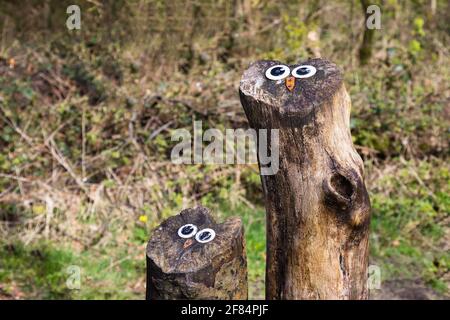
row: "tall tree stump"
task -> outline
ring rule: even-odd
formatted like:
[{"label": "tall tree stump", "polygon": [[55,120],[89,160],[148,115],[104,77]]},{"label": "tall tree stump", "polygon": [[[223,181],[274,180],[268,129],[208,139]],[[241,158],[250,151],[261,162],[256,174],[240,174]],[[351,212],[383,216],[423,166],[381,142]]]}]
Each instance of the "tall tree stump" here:
[{"label": "tall tree stump", "polygon": [[[247,265],[245,247],[244,231],[240,218],[232,218],[219,225],[213,219],[208,209],[203,207],[196,208],[183,210],[179,215],[171,217],[162,223],[159,227],[155,229],[148,243],[146,252],[147,260],[147,287],[146,296],[148,300],[171,299],[247,299]],[[196,239],[195,235],[184,238],[180,237],[179,232],[185,225],[188,233],[197,227],[197,234],[207,228],[215,230],[215,237],[209,242],[202,243],[202,237]]]},{"label": "tall tree stump", "polygon": [[[279,169],[274,175],[261,175],[267,214],[267,247],[266,298],[271,299],[366,299],[368,295],[367,287],[368,243],[370,212],[370,204],[363,177],[363,162],[353,146],[349,125],[351,102],[343,83],[341,71],[334,64],[322,59],[312,59],[302,64],[314,67],[316,71],[311,77],[293,79],[289,76],[284,80],[269,80],[264,74],[269,68],[282,63],[275,61],[259,61],[253,64],[244,72],[240,85],[241,102],[251,127],[257,129],[279,129]],[[300,65],[288,66],[290,72]],[[269,143],[269,150],[277,150]],[[282,68],[273,73],[279,75]]]}]

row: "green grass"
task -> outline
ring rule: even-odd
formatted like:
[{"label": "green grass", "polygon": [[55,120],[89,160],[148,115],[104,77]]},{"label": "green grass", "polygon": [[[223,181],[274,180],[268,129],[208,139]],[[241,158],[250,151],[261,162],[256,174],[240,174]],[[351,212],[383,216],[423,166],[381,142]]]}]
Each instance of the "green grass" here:
[{"label": "green grass", "polygon": [[13,289],[12,285],[20,285],[20,290],[25,293],[27,297],[45,299],[65,299],[70,298],[70,291],[65,285],[65,266],[68,266],[75,262],[74,256],[69,250],[57,249],[47,244],[35,245],[27,247],[19,243],[1,246],[0,249],[0,282],[2,284],[2,291],[7,294]]},{"label": "green grass", "polygon": [[[43,299],[143,299],[141,290],[136,291],[133,287],[134,284],[143,284],[143,278],[145,274],[145,261],[139,257],[130,256],[128,250],[111,250],[114,256],[109,256],[107,250],[101,252],[87,251],[78,254],[69,249],[62,249],[60,245],[43,243],[26,246],[20,243],[5,245],[0,248],[0,277],[1,289],[0,294],[7,295],[15,295],[14,290],[18,288],[24,298]],[[80,269],[80,288],[74,288],[70,286],[74,273],[70,269],[75,267]]]},{"label": "green grass", "polygon": [[[445,223],[441,223],[448,217],[450,210],[450,195],[449,169],[437,160],[429,162],[422,161],[417,164],[410,162],[405,162],[391,175],[386,175],[377,182],[378,187],[371,193],[372,211],[371,236],[370,244],[372,260],[377,264],[381,265],[383,278],[387,279],[394,278],[406,279],[422,278],[435,289],[442,293],[446,293],[448,288],[441,278],[449,270],[450,262],[450,252],[443,250],[445,243]],[[434,164],[436,169],[431,170]]]},{"label": "green grass", "polygon": [[[145,261],[144,256],[145,244],[149,236],[149,229],[141,224],[137,224],[131,231],[130,245],[112,243],[101,249],[92,249],[79,252],[56,243],[41,242],[28,246],[18,242],[0,247],[0,280],[2,284],[0,293],[7,294],[13,294],[13,289],[17,286],[26,298],[47,299],[144,299]],[[219,222],[233,215],[241,216],[244,224],[248,262],[248,276],[250,284],[249,293],[251,298],[264,298],[265,248],[265,214],[263,208],[252,209],[241,204],[234,210],[223,204],[219,206],[217,218]],[[79,267],[81,272],[80,289],[70,290],[66,284],[70,277],[69,266]]]},{"label": "green grass", "polygon": [[[437,291],[444,293],[448,290],[445,282],[440,279],[450,265],[449,253],[439,249],[444,235],[443,226],[435,222],[444,217],[449,210],[448,182],[441,179],[448,176],[448,169],[441,167],[430,176],[429,171],[430,164],[423,162],[415,166],[411,163],[401,165],[394,175],[385,175],[376,183],[371,195],[373,217],[371,227],[371,263],[379,265],[384,279],[395,279],[422,278]],[[145,261],[144,256],[145,244],[149,236],[150,225],[156,225],[155,220],[146,224],[138,222],[129,231],[129,242],[119,242],[113,241],[104,246],[81,251],[55,243],[40,242],[27,246],[19,242],[2,246],[0,250],[0,280],[2,292],[8,294],[17,285],[27,298],[52,299],[142,299],[144,295]],[[264,297],[265,253],[266,248],[265,227],[265,210],[258,205],[253,209],[241,202],[232,207],[229,202],[223,200],[216,202],[208,198],[203,204],[211,208],[218,221],[222,221],[231,216],[240,216],[244,224],[248,263],[249,295],[251,299]],[[69,290],[65,284],[69,276],[66,269],[72,265],[79,266],[81,270],[81,286],[79,290]],[[421,195],[418,199],[412,197],[411,193]],[[166,210],[174,214],[176,210]],[[440,191],[433,192],[429,188]]]}]

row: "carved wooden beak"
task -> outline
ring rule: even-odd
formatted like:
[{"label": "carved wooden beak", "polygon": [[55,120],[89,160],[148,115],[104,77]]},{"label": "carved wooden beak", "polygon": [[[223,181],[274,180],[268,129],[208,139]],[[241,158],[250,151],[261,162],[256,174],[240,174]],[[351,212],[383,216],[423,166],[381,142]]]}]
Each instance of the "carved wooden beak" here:
[{"label": "carved wooden beak", "polygon": [[188,239],[188,241],[187,239],[183,245],[183,249],[185,249],[192,245],[194,242],[192,239]]},{"label": "carved wooden beak", "polygon": [[287,77],[285,81],[285,84],[288,90],[291,91],[294,89],[295,85],[295,77],[291,76],[289,77]]}]

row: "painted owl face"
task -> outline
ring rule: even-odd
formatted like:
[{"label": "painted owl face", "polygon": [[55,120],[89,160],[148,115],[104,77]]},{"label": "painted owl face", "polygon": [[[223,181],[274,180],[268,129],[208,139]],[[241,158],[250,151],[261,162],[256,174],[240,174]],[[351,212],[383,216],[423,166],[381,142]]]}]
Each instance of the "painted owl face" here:
[{"label": "painted owl face", "polygon": [[179,237],[184,239],[188,239],[195,236],[195,240],[200,243],[207,243],[211,241],[215,238],[215,233],[214,229],[210,228],[206,228],[199,230],[195,224],[185,224],[180,227],[177,232]]},{"label": "painted owl face", "polygon": [[299,64],[289,65],[278,61],[266,60],[257,61],[249,66],[242,76],[240,86],[241,99],[252,99],[259,103],[263,103],[278,108],[281,114],[289,114],[306,115],[316,106],[320,104],[326,99],[330,97],[342,84],[342,74],[336,65],[324,59],[317,58],[308,60]]},{"label": "painted owl face", "polygon": [[233,247],[236,240],[235,235],[241,233],[242,225],[241,219],[235,218],[231,218],[222,223],[216,223],[208,208],[203,207],[184,209],[179,215],[173,216],[164,221],[161,225],[152,232],[152,236],[147,246],[147,255],[153,261],[166,273],[185,273],[194,270],[200,270],[205,267],[210,265],[213,260],[224,252],[229,250]]}]

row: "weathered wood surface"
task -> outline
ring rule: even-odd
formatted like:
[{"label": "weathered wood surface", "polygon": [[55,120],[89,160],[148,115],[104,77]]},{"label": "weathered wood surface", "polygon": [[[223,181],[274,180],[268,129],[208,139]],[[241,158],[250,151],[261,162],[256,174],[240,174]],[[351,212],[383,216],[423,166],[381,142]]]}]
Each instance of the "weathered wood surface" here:
[{"label": "weathered wood surface", "polygon": [[[276,61],[260,61],[253,64],[244,72],[240,86],[241,101],[251,127],[257,129],[279,129],[279,170],[276,174],[261,176],[267,212],[267,247],[266,298],[271,299],[365,299],[369,296],[366,284],[368,260],[368,243],[370,212],[370,202],[364,183],[362,160],[353,146],[349,125],[351,102],[343,83],[341,71],[333,64],[323,59],[313,59],[302,63],[312,65],[318,70],[315,75],[306,79],[297,79],[295,89],[291,92],[285,88],[283,81],[272,81],[265,78],[264,74],[268,67],[281,63]],[[296,66],[289,66],[291,70]]]},{"label": "weathered wood surface", "polygon": [[[147,246],[147,292],[146,296],[148,300],[168,299],[248,299],[247,270],[247,265],[245,247],[244,230],[240,218],[231,218],[218,225],[213,219],[208,209],[203,207],[196,208],[183,210],[180,214],[169,218],[154,230]],[[199,231],[205,228],[211,228],[216,232],[216,236],[210,243],[198,243],[194,237],[187,239],[179,237],[177,229],[186,224],[194,224]]]}]

